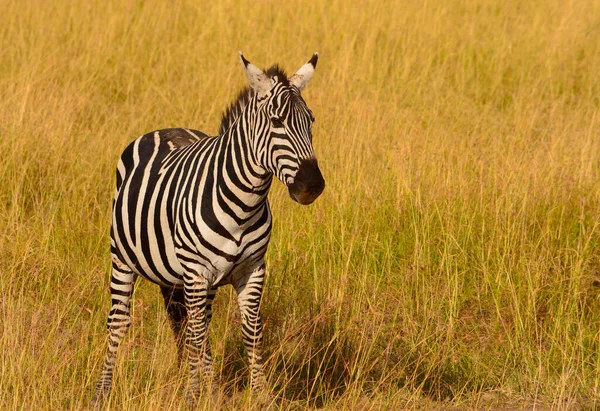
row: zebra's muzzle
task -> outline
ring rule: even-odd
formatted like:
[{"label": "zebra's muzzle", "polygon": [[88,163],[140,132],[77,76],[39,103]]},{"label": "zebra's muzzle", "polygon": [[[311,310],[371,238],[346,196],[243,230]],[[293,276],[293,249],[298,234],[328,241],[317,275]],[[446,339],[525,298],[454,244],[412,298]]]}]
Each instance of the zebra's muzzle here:
[{"label": "zebra's muzzle", "polygon": [[288,190],[291,198],[300,204],[307,205],[312,203],[323,191],[325,186],[325,182],[321,173],[316,159],[312,159],[308,160],[302,160],[298,171],[294,179],[293,183],[288,186]]}]

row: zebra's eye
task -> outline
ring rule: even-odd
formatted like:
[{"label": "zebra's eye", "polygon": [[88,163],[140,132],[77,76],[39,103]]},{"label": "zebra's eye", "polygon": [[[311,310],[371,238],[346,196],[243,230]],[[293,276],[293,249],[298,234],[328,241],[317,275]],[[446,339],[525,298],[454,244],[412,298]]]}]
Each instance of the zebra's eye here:
[{"label": "zebra's eye", "polygon": [[272,117],[271,120],[272,123],[274,127],[279,128],[283,128],[284,126],[282,122],[279,118]]}]

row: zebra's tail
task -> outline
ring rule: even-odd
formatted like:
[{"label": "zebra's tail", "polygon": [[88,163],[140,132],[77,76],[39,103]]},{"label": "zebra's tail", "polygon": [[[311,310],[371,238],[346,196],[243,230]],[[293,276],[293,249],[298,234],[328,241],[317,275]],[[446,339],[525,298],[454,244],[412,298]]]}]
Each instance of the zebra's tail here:
[{"label": "zebra's tail", "polygon": [[117,165],[116,174],[116,179],[115,192],[114,199],[116,199],[120,189],[128,173],[132,171],[134,167],[133,155],[134,149],[135,141],[130,144],[126,148],[121,155]]}]

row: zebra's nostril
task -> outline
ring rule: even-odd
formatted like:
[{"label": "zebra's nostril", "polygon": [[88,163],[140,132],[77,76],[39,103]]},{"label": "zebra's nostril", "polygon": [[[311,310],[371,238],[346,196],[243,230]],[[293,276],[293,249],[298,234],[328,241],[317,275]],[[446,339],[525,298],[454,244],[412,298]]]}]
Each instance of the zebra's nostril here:
[{"label": "zebra's nostril", "polygon": [[305,192],[309,191],[309,190],[306,184],[302,181],[298,179],[297,178],[291,186],[292,188],[293,186],[293,191],[300,193],[301,192]]}]

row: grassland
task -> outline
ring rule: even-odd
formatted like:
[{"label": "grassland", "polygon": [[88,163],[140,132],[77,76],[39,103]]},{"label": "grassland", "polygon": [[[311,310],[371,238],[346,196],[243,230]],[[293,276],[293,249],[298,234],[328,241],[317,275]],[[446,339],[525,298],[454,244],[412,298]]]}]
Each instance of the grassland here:
[{"label": "grassland", "polygon": [[[91,397],[104,352],[109,279],[108,230],[116,160],[127,143],[140,134],[158,128],[185,126],[216,133],[221,112],[245,83],[236,52],[241,49],[252,62],[264,66],[278,62],[292,72],[317,51],[321,53],[316,75],[303,94],[316,116],[315,145],[328,186],[316,203],[306,208],[293,203],[280,183],[270,195],[275,218],[264,307],[268,375],[282,409],[504,408],[537,406],[562,410],[600,407],[600,3],[592,0],[568,1],[328,1],[127,2],[90,0],[76,3],[2,0],[0,10],[0,410],[83,409]],[[181,409],[185,374],[177,369],[174,345],[156,286],[141,282],[134,296],[134,323],[121,349],[110,408],[121,410]],[[223,409],[250,408],[244,354],[233,292],[225,287],[217,297],[211,335],[221,387],[219,402]]]}]

